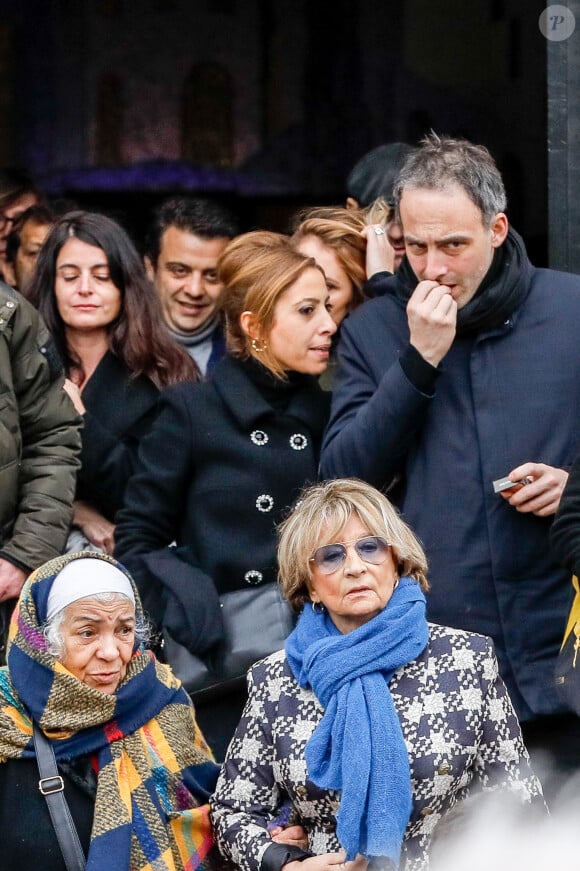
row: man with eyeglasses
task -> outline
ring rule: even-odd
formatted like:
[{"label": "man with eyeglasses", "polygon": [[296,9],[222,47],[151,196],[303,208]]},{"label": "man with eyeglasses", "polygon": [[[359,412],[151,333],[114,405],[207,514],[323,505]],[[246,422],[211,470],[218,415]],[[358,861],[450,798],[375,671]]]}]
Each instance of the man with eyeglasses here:
[{"label": "man with eyeglasses", "polygon": [[0,170],[0,278],[4,278],[6,269],[6,253],[8,236],[14,228],[22,214],[29,208],[40,203],[43,198],[30,175],[25,170],[8,168]]},{"label": "man with eyeglasses", "polygon": [[55,215],[45,206],[39,206],[35,205],[26,210],[18,220],[18,226],[10,232],[8,237],[5,258],[5,281],[27,297],[27,288],[34,271],[39,252],[56,219]]}]

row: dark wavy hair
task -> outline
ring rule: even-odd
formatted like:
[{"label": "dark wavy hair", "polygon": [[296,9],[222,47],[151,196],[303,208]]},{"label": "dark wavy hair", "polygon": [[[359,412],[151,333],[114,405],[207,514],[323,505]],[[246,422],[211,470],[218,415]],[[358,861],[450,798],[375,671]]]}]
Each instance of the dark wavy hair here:
[{"label": "dark wavy hair", "polygon": [[199,380],[200,376],[196,364],[183,348],[173,340],[166,329],[158,296],[145,271],[144,265],[127,233],[117,222],[103,214],[77,210],[66,213],[56,222],[42,246],[27,294],[30,301],[41,313],[60,353],[68,374],[72,369],[83,370],[79,360],[67,342],[65,326],[58,310],[55,292],[56,263],[60,250],[71,237],[103,250],[107,259],[111,279],[121,294],[121,309],[117,319],[108,326],[109,348],[129,369],[134,377],[145,375],[159,388],[187,380]]}]

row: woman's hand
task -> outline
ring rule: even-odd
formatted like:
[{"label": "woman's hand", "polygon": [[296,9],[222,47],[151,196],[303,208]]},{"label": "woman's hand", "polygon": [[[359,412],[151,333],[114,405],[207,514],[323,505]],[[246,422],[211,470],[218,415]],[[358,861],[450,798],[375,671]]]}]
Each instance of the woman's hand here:
[{"label": "woman's hand", "polygon": [[64,382],[63,387],[71,399],[76,410],[79,414],[84,415],[86,409],[82,400],[80,391],[78,387],[74,382],[67,378]]},{"label": "woman's hand", "polygon": [[299,847],[304,850],[308,850],[308,839],[307,834],[303,827],[299,825],[291,826],[278,826],[270,831],[271,838],[275,842]]},{"label": "woman's hand", "polygon": [[113,555],[115,544],[114,536],[115,526],[111,523],[102,515],[97,510],[86,503],[79,500],[74,502],[73,523],[81,529],[90,542],[103,550],[109,555]]},{"label": "woman's hand", "polygon": [[374,274],[385,271],[394,272],[395,252],[389,241],[385,228],[381,225],[377,224],[371,224],[361,231],[361,235],[365,237],[366,241],[366,273],[367,279],[371,278]]},{"label": "woman's hand", "polygon": [[318,856],[310,857],[302,861],[292,861],[283,866],[284,871],[317,871],[338,871],[338,869],[344,869],[344,871],[365,871],[368,863],[366,859],[360,855],[354,860],[345,863],[345,851],[323,854]]}]

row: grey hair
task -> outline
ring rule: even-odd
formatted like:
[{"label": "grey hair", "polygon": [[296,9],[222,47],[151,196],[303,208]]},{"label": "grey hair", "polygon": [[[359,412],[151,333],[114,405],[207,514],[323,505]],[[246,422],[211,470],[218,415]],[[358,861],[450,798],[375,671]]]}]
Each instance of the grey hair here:
[{"label": "grey hair", "polygon": [[441,137],[432,131],[423,138],[418,149],[409,155],[400,171],[394,187],[394,198],[397,214],[399,213],[402,195],[405,189],[427,189],[439,191],[448,191],[450,187],[457,185],[463,189],[469,198],[480,210],[484,226],[489,229],[497,213],[506,211],[507,199],[504,184],[500,173],[491,154],[485,146],[474,144],[463,138]]},{"label": "grey hair", "polygon": [[[62,625],[66,616],[67,606],[58,611],[54,616],[43,625],[42,631],[47,643],[47,651],[58,660],[64,655],[64,639],[62,633]],[[137,646],[142,644],[146,646],[151,636],[151,625],[145,620],[140,620],[137,616],[135,627],[135,642]],[[123,600],[132,601],[125,594],[117,592],[99,592],[83,598],[92,599],[101,602],[111,602]],[[82,598],[76,601],[83,601]]]}]

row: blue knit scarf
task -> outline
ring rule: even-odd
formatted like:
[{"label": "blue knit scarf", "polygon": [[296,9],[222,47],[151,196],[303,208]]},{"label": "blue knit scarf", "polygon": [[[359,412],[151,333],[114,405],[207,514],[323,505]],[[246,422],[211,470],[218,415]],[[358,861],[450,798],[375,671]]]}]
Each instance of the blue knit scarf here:
[{"label": "blue knit scarf", "polygon": [[337,836],[350,861],[360,853],[368,859],[386,857],[398,865],[403,837],[412,808],[410,767],[401,727],[388,685],[389,680],[397,669],[418,657],[427,645],[429,634],[425,615],[426,601],[418,583],[410,578],[402,578],[384,610],[369,622],[345,635],[338,631],[326,612],[316,614],[310,606],[305,607],[294,630],[286,641],[286,656],[299,686],[311,688],[325,709],[324,716],[306,745],[306,760],[310,779],[320,787],[342,792],[337,818]]}]

